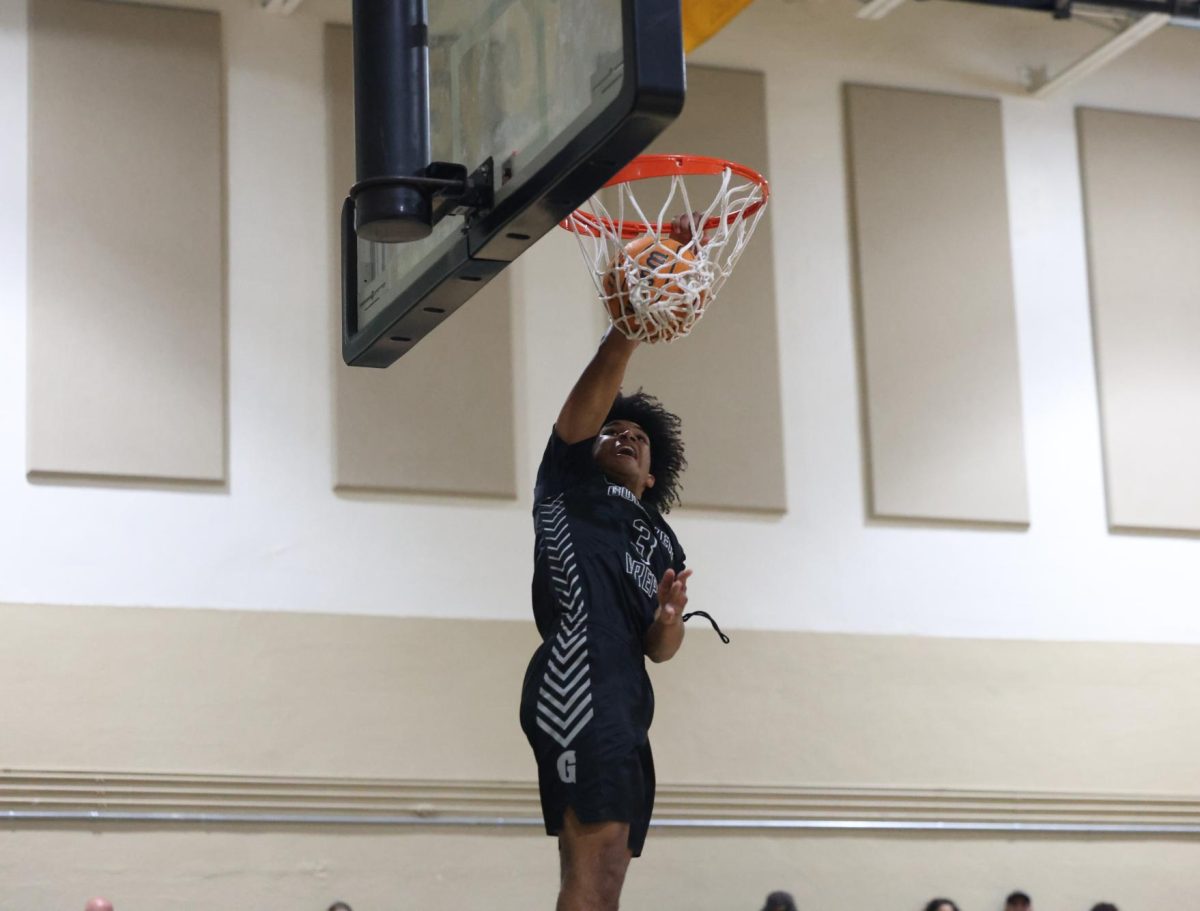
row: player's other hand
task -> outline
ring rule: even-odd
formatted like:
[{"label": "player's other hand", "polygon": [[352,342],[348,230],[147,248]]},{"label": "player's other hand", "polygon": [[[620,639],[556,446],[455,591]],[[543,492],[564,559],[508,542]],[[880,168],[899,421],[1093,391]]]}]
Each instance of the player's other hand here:
[{"label": "player's other hand", "polygon": [[674,569],[668,569],[660,581],[657,593],[659,606],[656,610],[654,620],[663,625],[671,625],[681,622],[682,615],[687,603],[687,582],[693,571],[689,568],[678,574]]}]

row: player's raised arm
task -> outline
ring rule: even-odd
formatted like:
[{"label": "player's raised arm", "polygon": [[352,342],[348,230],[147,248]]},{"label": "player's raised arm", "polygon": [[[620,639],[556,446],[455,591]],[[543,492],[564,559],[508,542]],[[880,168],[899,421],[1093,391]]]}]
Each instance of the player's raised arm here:
[{"label": "player's raised arm", "polygon": [[[599,349],[572,390],[556,422],[555,429],[560,439],[569,444],[587,439],[598,434],[621,386],[628,361],[639,342],[630,340],[610,325]],[[669,237],[681,245],[690,242],[700,231],[700,213],[694,212],[677,217],[671,224]],[[698,243],[703,244],[708,238],[698,237]]]},{"label": "player's raised arm", "polygon": [[599,432],[621,386],[628,362],[639,342],[630,340],[610,326],[597,351],[574,386],[562,408],[555,425],[555,432],[564,443],[571,444],[593,437]]}]

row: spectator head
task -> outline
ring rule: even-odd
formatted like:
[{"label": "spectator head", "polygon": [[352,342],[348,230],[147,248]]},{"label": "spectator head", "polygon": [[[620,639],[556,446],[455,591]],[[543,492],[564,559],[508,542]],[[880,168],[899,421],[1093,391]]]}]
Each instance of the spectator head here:
[{"label": "spectator head", "polygon": [[765,903],[763,907],[763,911],[797,911],[795,902],[793,896],[789,893],[785,891],[774,891],[767,896]]},{"label": "spectator head", "polygon": [[1118,911],[1117,905],[1107,902],[1102,902],[1094,905],[1091,911]]},{"label": "spectator head", "polygon": [[958,906],[951,900],[947,898],[934,898],[926,904],[924,911],[959,911]]},{"label": "spectator head", "polygon": [[1005,907],[1006,911],[1027,911],[1031,908],[1032,902],[1029,895],[1020,891],[1015,891],[1007,896]]},{"label": "spectator head", "polygon": [[335,901],[326,911],[352,911],[351,907],[343,901]]},{"label": "spectator head", "polygon": [[113,911],[113,905],[105,898],[95,897],[88,900],[85,906],[85,911]]}]

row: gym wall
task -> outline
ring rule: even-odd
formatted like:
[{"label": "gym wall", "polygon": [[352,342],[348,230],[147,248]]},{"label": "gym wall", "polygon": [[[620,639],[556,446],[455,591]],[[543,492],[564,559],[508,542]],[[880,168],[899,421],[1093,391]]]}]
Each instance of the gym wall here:
[{"label": "gym wall", "polygon": [[[996,907],[1010,888],[1026,888],[1045,907],[1085,909],[1102,898],[1128,909],[1185,906],[1200,890],[1194,836],[804,831],[765,828],[779,818],[1198,824],[1194,718],[1200,699],[1200,620],[1193,609],[1200,569],[1192,515],[1161,534],[1110,529],[1089,268],[1076,108],[1198,119],[1196,33],[1170,29],[1076,87],[1042,102],[1020,97],[1009,43],[1054,67],[1095,45],[1094,29],[966,5],[907,4],[882,23],[862,23],[843,7],[758,0],[693,58],[706,74],[762,72],[766,159],[773,195],[768,233],[776,344],[762,359],[777,374],[778,426],[733,436],[702,458],[751,475],[777,453],[767,484],[779,509],[691,508],[670,516],[696,570],[691,604],[713,612],[734,639],[728,647],[697,627],[677,660],[653,669],[659,704],[654,730],[662,819],[744,819],[745,828],[657,828],[630,876],[624,907],[756,908],[771,888],[792,889],[803,907],[917,908],[934,893],[950,893],[966,911]],[[241,0],[198,0],[166,9],[74,1],[96,11],[219,18],[221,194],[196,199],[221,215],[222,331],[201,385],[223,399],[194,416],[171,402],[147,433],[172,438],[193,420],[223,459],[207,484],[157,476],[118,448],[119,462],[41,470],[64,447],[34,445],[35,415],[59,413],[48,388],[124,394],[130,360],[115,380],[47,357],[40,236],[54,210],[39,208],[37,54],[26,0],[0,5],[0,122],[20,127],[0,132],[0,673],[2,811],[130,807],[168,812],[312,811],[537,819],[531,764],[515,718],[521,676],[536,639],[529,610],[531,479],[559,404],[596,344],[597,308],[572,238],[556,232],[510,270],[487,357],[471,356],[434,414],[402,384],[370,391],[371,413],[351,414],[354,377],[340,372],[333,323],[336,148],[332,144],[326,29],[347,22],[344,2],[308,0],[291,16],[270,15]],[[848,83],[999,100],[1028,521],[999,527],[872,512],[844,92]],[[8,823],[0,831],[0,908],[68,907],[101,892],[122,911],[176,907],[323,908],[339,897],[356,907],[550,907],[557,877],[553,845],[534,824],[506,827]],[[494,472],[472,489],[466,452],[440,476],[411,479],[400,458],[358,464],[362,437],[391,400],[380,440],[486,402],[508,416],[473,442]],[[730,385],[715,369],[687,379],[717,401]],[[117,225],[139,217],[109,201],[104,212]]]}]

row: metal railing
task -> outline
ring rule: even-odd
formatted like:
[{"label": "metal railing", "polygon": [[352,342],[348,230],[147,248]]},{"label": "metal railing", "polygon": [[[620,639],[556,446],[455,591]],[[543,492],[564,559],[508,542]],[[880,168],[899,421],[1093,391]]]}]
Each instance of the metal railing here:
[{"label": "metal railing", "polygon": [[[544,824],[540,818],[526,817],[453,815],[440,816],[367,814],[239,813],[103,810],[0,810],[0,820],[13,823],[176,824],[211,826],[269,825],[273,826],[491,828],[539,828]],[[664,818],[652,820],[650,827],[668,829],[755,830],[789,830],[994,833],[1021,834],[1063,834],[1163,836],[1200,836],[1200,824],[989,821],[985,820],[819,819]]]}]

